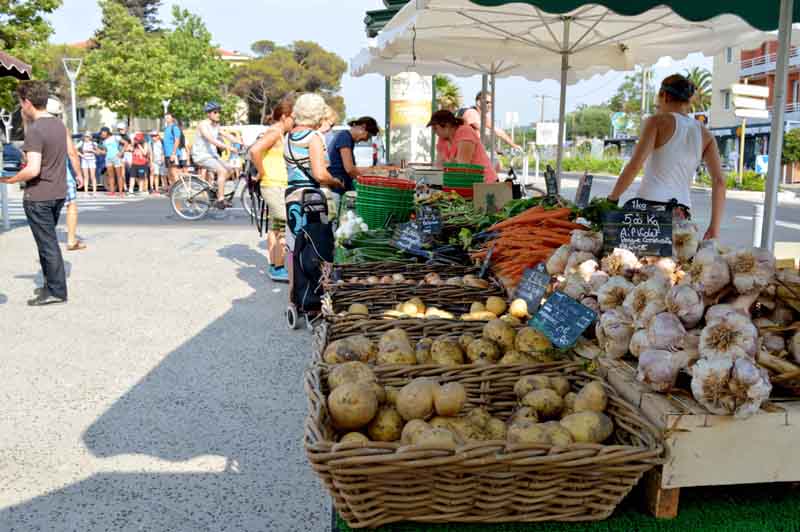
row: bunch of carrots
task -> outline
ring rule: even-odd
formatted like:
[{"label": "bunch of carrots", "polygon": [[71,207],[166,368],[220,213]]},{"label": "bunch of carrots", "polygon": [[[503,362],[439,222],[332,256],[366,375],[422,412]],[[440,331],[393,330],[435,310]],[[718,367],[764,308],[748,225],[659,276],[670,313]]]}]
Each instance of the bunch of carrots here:
[{"label": "bunch of carrots", "polygon": [[484,260],[490,249],[494,248],[490,260],[492,269],[509,291],[517,286],[525,270],[547,260],[557,248],[570,242],[570,233],[576,229],[585,229],[585,227],[570,221],[571,209],[567,208],[545,209],[541,206],[536,206],[525,211],[518,215],[491,226],[486,232],[494,234],[479,250],[471,254],[473,259]]}]

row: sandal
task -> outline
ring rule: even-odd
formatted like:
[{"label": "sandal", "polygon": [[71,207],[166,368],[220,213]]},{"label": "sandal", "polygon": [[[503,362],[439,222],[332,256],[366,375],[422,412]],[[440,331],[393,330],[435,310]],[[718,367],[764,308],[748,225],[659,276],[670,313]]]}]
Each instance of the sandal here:
[{"label": "sandal", "polygon": [[87,246],[81,241],[77,241],[75,244],[67,246],[67,250],[71,251],[82,250],[87,248]]}]

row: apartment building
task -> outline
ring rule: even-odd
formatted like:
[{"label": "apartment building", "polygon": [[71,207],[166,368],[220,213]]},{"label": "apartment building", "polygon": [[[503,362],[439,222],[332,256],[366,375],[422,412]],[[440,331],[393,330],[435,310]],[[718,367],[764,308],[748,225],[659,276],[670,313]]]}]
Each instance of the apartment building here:
[{"label": "apartment building", "polygon": [[[712,103],[709,120],[709,128],[717,139],[724,164],[731,168],[737,167],[742,119],[734,115],[733,96],[729,88],[736,83],[744,83],[769,87],[770,93],[767,104],[771,112],[777,57],[778,41],[766,41],[756,48],[746,49],[736,46],[727,47],[719,54],[714,57],[712,80]],[[800,49],[793,47],[790,53],[790,71],[788,76],[786,106],[784,118],[784,130],[787,131],[800,126],[800,53]],[[756,156],[768,153],[771,120],[751,119],[746,121],[744,151],[745,167],[754,169]]]}]

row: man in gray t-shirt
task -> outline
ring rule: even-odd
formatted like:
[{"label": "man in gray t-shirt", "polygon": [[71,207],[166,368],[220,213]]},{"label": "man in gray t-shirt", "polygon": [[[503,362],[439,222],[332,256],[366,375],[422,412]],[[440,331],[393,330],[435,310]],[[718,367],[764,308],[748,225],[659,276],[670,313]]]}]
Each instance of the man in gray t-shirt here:
[{"label": "man in gray t-shirt", "polygon": [[[35,306],[67,302],[67,287],[63,260],[56,233],[56,227],[66,194],[66,184],[68,147],[72,140],[62,121],[46,112],[48,89],[45,81],[29,81],[19,83],[17,91],[22,113],[27,125],[23,150],[26,154],[26,166],[18,174],[0,181],[8,184],[26,182],[23,203],[23,207],[37,246],[45,283],[34,299],[28,301],[28,305]],[[75,171],[77,184],[81,186],[80,162],[74,150],[69,150],[70,160]]]}]

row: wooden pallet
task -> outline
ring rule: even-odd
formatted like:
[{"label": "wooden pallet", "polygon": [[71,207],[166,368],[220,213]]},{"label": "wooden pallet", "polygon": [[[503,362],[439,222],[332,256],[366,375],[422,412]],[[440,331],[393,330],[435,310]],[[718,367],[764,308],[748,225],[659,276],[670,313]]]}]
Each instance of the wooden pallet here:
[{"label": "wooden pallet", "polygon": [[677,516],[680,488],[703,486],[800,481],[800,456],[794,448],[800,439],[800,399],[774,400],[764,405],[759,413],[745,420],[711,414],[688,395],[667,395],[654,392],[636,380],[636,368],[631,362],[615,360],[599,360],[601,371],[613,387],[626,399],[640,408],[651,422],[664,431],[667,462],[644,477],[645,503],[656,518],[673,518]]}]

